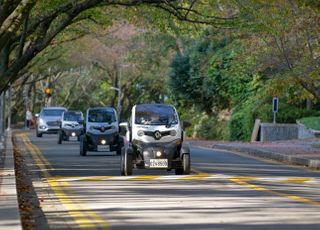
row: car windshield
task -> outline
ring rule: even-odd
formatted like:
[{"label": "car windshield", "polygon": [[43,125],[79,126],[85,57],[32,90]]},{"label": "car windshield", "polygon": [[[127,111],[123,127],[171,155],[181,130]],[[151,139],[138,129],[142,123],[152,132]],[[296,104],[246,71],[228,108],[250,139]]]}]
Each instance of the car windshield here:
[{"label": "car windshield", "polygon": [[115,122],[116,120],[116,116],[114,111],[113,110],[103,109],[91,109],[93,110],[89,110],[88,118],[88,122],[104,123],[108,123]]},{"label": "car windshield", "polygon": [[61,116],[62,114],[65,110],[63,109],[44,109],[42,113],[44,116]]},{"label": "car windshield", "polygon": [[164,105],[157,105],[159,104],[152,105],[148,104],[150,105],[138,105],[136,106],[135,115],[135,124],[150,125],[168,125],[177,124],[178,122],[178,117],[173,107],[172,106]]},{"label": "car windshield", "polygon": [[65,112],[64,115],[63,120],[66,121],[80,121],[82,118],[82,114],[79,112]]}]

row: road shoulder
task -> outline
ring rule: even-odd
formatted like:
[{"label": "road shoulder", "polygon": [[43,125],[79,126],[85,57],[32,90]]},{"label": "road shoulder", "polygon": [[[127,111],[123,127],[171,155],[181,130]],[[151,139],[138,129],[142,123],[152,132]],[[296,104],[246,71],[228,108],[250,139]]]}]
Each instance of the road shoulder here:
[{"label": "road shoulder", "polygon": [[9,131],[6,136],[5,153],[4,158],[3,169],[1,169],[1,178],[2,176],[0,187],[0,229],[22,229],[20,214],[17,196],[16,175],[14,165],[14,156],[12,140],[12,133]]},{"label": "road shoulder", "polygon": [[[219,150],[223,150],[237,152],[245,154],[249,156],[257,157],[261,159],[266,159],[283,163],[290,165],[301,166],[306,167],[313,170],[320,170],[320,150],[314,150],[314,148],[311,148],[311,141],[309,144],[308,139],[302,146],[303,140],[297,140],[298,144],[296,142],[292,142],[266,143],[258,143],[260,142],[252,143],[224,142],[212,141],[190,140],[190,143],[195,146],[209,148]],[[284,147],[288,144],[288,148]],[[281,147],[274,147],[278,145]]]}]

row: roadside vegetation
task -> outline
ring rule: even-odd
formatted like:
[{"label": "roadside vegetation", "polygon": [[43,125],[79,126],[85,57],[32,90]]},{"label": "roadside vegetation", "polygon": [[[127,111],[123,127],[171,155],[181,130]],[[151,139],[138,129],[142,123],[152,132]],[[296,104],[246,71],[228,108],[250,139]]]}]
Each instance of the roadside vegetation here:
[{"label": "roadside vegetation", "polygon": [[307,128],[316,130],[320,130],[320,117],[305,117],[307,118],[302,118],[298,121],[301,123],[307,127]]},{"label": "roadside vegetation", "polygon": [[[84,111],[90,106],[112,106],[117,107],[118,93],[114,88],[121,88],[121,119],[126,119],[132,106],[137,103],[150,102],[174,104],[178,109],[182,120],[188,120],[193,124],[187,131],[188,136],[196,138],[234,140],[249,140],[255,119],[259,118],[264,122],[272,122],[272,97],[277,96],[280,102],[276,122],[293,123],[298,119],[312,129],[320,129],[318,119],[304,117],[320,116],[320,15],[320,5],[318,1],[308,0],[292,0],[270,1],[258,0],[188,1],[158,1],[157,5],[149,1],[133,1],[125,0],[109,5],[99,1],[83,1],[82,10],[76,8],[77,3],[54,1],[29,1],[22,18],[20,26],[13,35],[0,30],[0,39],[9,36],[8,42],[1,46],[2,60],[0,75],[0,89],[5,90],[12,84],[13,110],[13,122],[23,121],[26,105],[30,107],[34,113],[39,111],[40,107],[48,104],[59,105]],[[49,83],[53,91],[51,99],[45,98],[44,89]],[[54,12],[58,12],[53,19],[49,17]],[[0,21],[1,29],[5,23]]]}]

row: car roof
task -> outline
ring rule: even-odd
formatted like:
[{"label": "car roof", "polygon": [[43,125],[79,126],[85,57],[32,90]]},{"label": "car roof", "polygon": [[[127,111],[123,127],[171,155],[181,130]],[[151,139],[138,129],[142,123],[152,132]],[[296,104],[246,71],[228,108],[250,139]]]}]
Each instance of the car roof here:
[{"label": "car roof", "polygon": [[142,104],[136,104],[135,107],[138,106],[158,106],[169,107],[173,107],[174,109],[174,106],[170,104],[155,103],[144,103]]},{"label": "car roof", "polygon": [[63,113],[82,113],[82,111],[70,110],[66,111]]},{"label": "car roof", "polygon": [[68,110],[64,107],[44,107],[41,109],[45,109],[48,110],[46,109],[50,110],[53,109],[51,110],[62,109]]},{"label": "car roof", "polygon": [[110,109],[115,110],[115,108],[113,107],[91,107],[93,108],[88,108],[88,110],[102,109]]}]

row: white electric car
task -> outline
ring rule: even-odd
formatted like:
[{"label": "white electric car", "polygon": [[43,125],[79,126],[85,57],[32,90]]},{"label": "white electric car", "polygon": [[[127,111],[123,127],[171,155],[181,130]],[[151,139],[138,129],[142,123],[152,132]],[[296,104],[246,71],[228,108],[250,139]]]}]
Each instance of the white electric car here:
[{"label": "white electric car", "polygon": [[120,155],[123,144],[123,138],[119,134],[119,125],[117,115],[115,109],[111,107],[99,107],[95,108],[89,108],[86,113],[86,118],[84,126],[84,133],[80,137],[80,156],[86,156],[88,151],[116,151],[117,154]]},{"label": "white electric car", "polygon": [[144,169],[165,169],[169,171],[174,168],[177,175],[190,173],[190,149],[188,144],[184,142],[184,133],[176,110],[172,105],[160,104],[141,104],[133,106],[131,117],[129,122],[120,123],[121,128],[126,128],[126,143],[121,152],[121,175],[132,175],[133,168]]}]

